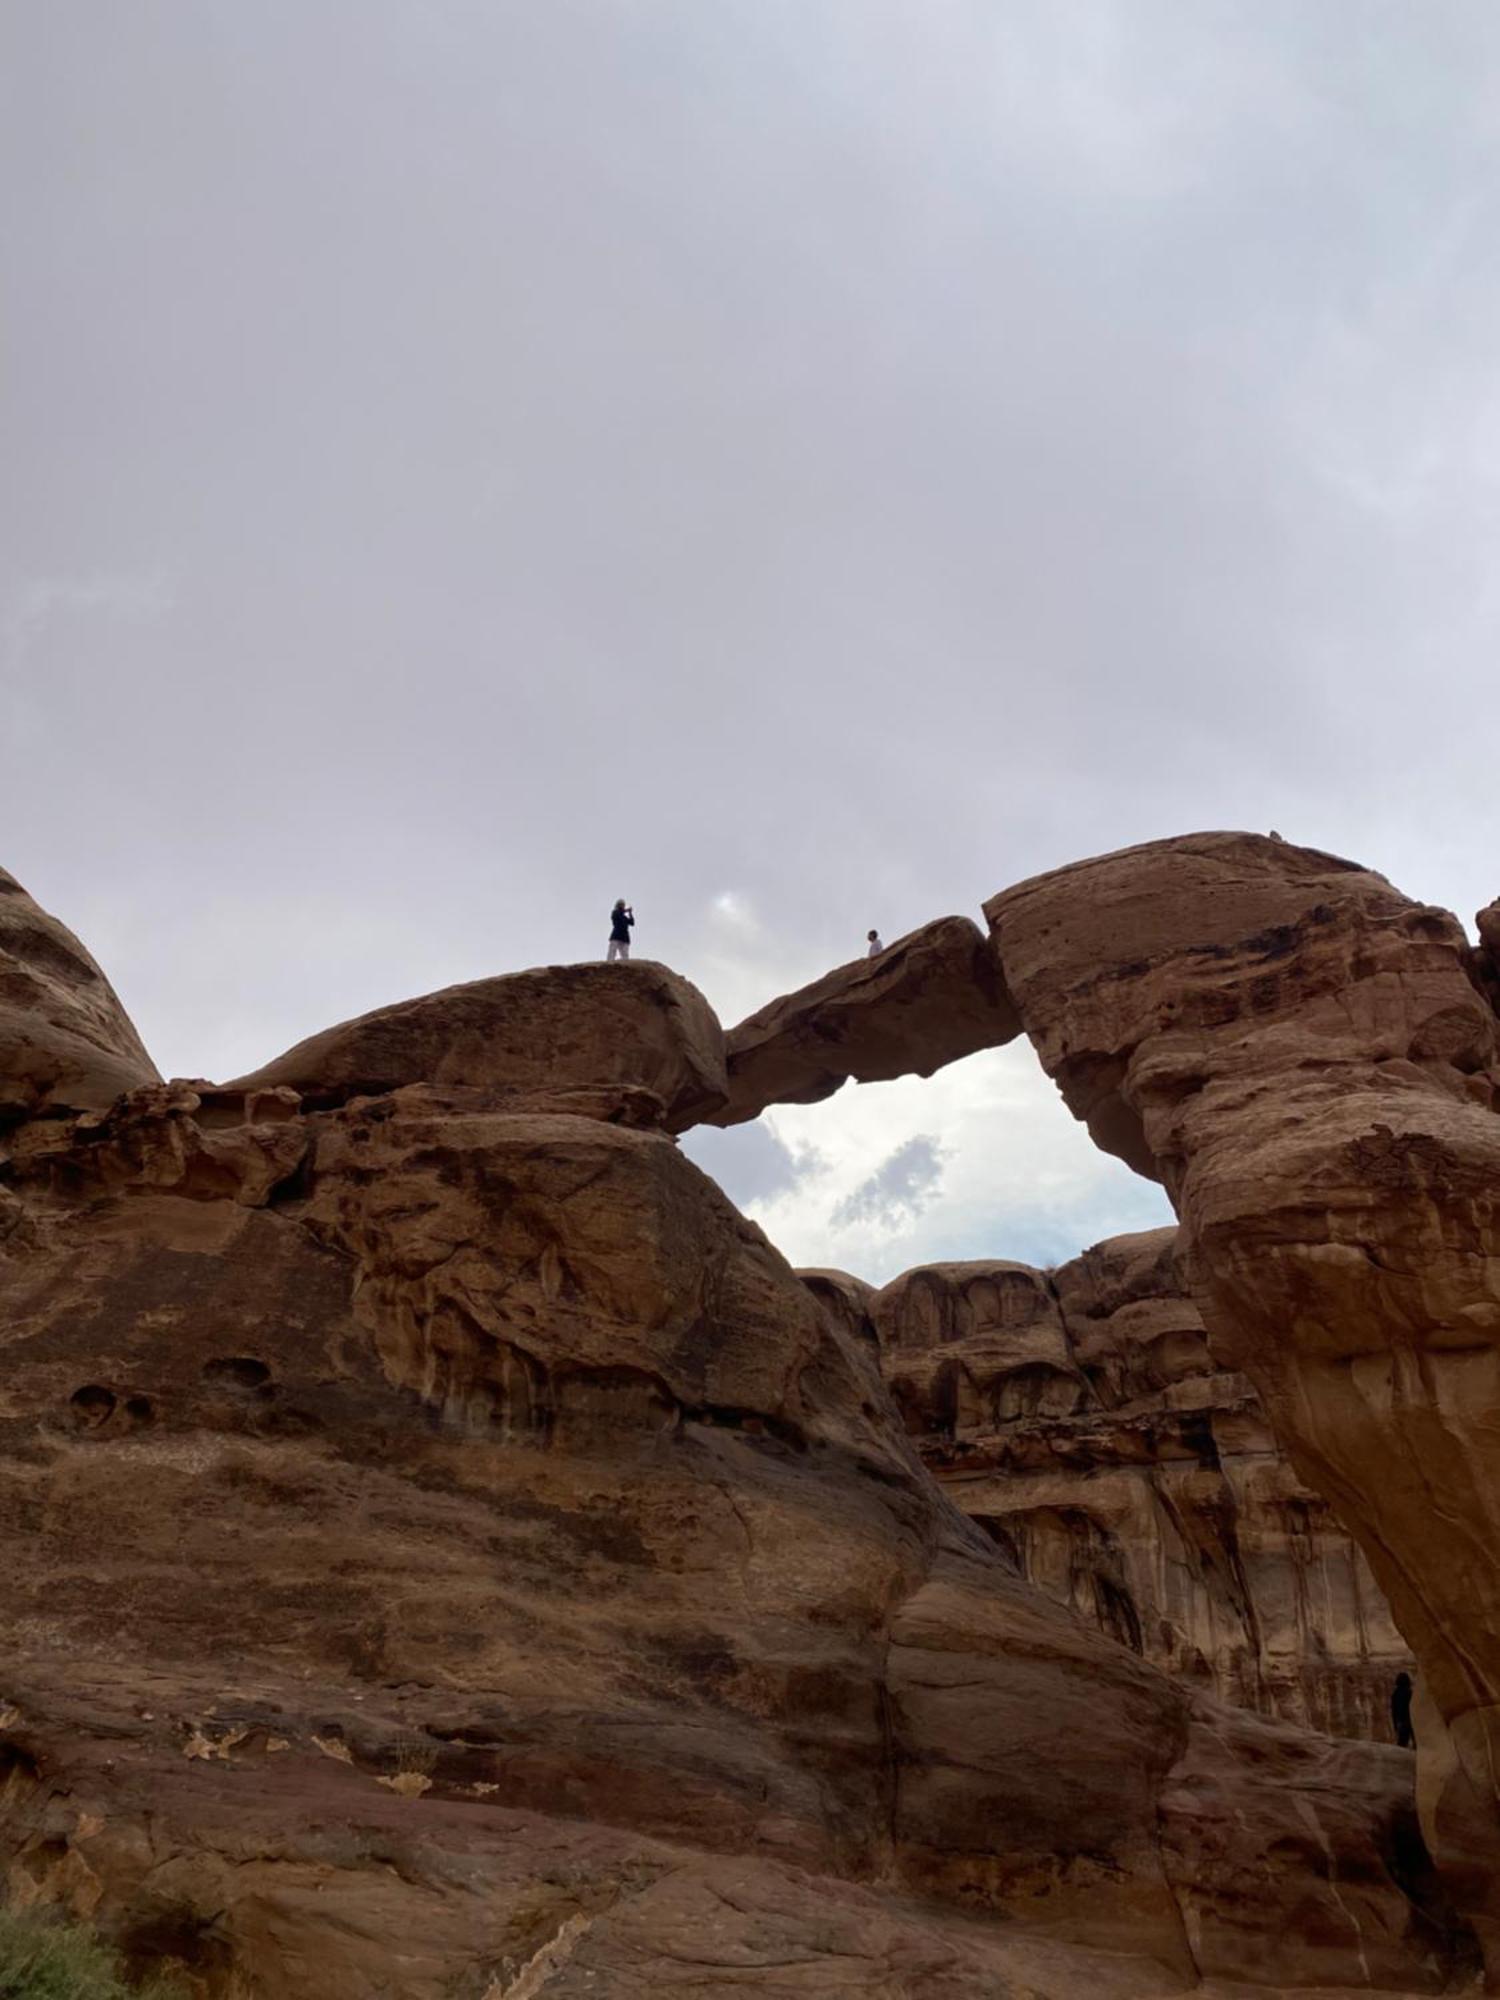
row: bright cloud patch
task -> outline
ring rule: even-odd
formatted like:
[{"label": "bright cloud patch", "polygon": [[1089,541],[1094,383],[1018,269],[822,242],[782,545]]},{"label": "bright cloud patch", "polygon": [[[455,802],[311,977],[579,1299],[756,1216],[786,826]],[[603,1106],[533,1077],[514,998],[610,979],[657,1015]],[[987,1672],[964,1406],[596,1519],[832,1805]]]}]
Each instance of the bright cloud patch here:
[{"label": "bright cloud patch", "polygon": [[897,1146],[866,1180],[834,1208],[829,1221],[836,1230],[867,1222],[894,1228],[921,1215],[941,1184],[943,1151],[930,1135],[917,1135]]},{"label": "bright cloud patch", "polygon": [[788,1145],[764,1119],[751,1124],[726,1130],[703,1126],[690,1134],[684,1148],[698,1165],[713,1177],[739,1207],[749,1209],[792,1193],[804,1182],[824,1168],[825,1162],[812,1144]]},{"label": "bright cloud patch", "polygon": [[1040,1070],[1028,1045],[1018,1044],[971,1058],[925,1079],[910,1077],[888,1084],[846,1087],[821,1105],[780,1106],[752,1125],[688,1133],[683,1147],[763,1229],[795,1266],[835,1266],[880,1283],[921,1262],[1008,1257],[1044,1266],[1062,1262],[1101,1238],[1172,1221],[1163,1192],[1097,1150]]}]

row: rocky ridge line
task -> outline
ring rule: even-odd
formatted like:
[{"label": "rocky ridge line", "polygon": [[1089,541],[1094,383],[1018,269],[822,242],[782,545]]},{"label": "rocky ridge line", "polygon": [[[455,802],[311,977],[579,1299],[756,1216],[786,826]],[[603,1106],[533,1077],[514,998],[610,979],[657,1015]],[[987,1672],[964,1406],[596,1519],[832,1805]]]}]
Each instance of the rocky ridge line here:
[{"label": "rocky ridge line", "polygon": [[100,968],[73,933],[37,905],[6,870],[0,869],[0,1125],[22,1118],[106,1108],[125,1091],[160,1079],[136,1032]]}]

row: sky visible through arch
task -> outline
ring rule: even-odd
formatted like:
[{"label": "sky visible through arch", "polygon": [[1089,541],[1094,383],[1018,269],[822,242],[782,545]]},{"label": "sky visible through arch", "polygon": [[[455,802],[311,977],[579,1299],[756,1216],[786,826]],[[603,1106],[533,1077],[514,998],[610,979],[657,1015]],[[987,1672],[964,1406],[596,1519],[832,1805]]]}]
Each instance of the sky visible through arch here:
[{"label": "sky visible through arch", "polygon": [[[0,862],[77,929],[108,968],[164,1071],[231,1075],[330,1021],[456,980],[601,952],[614,896],[635,899],[641,949],[687,972],[729,1020],[855,954],[871,924],[888,938],[1066,860],[1178,831],[1244,825],[1350,855],[1466,917],[1500,891],[1500,647],[1500,19],[1489,0],[1008,0],[139,0],[53,0],[0,23],[0,240],[7,314],[0,499]],[[1045,1262],[1164,1215],[1160,1194],[1094,1152],[1022,1046],[691,1143],[794,1257],[885,1275],[927,1257],[1009,1255]]]}]

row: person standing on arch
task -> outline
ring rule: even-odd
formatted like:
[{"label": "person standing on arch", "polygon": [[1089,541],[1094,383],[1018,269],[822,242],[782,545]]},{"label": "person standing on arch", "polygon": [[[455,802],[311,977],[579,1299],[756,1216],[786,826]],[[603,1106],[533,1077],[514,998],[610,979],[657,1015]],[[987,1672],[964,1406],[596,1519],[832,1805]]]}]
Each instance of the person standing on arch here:
[{"label": "person standing on arch", "polygon": [[631,930],[635,921],[632,908],[622,899],[617,899],[611,913],[611,927],[607,953],[607,962],[621,961],[628,962],[630,958]]},{"label": "person standing on arch", "polygon": [[875,929],[870,929],[867,934],[867,958],[873,959],[882,954],[886,947]]}]

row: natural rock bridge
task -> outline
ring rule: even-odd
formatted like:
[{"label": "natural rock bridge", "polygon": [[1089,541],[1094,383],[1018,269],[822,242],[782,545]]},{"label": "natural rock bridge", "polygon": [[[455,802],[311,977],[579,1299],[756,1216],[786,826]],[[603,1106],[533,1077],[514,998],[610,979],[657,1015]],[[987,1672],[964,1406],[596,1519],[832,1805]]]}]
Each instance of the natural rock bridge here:
[{"label": "natural rock bridge", "polygon": [[[138,1953],[180,1960],[201,1991],[375,2000],[399,1963],[403,1994],[700,1990],[984,1996],[1206,1990],[1215,1978],[1427,1993],[1460,1976],[1474,1934],[1495,1954],[1500,1272],[1495,913],[1472,949],[1457,922],[1344,861],[1251,836],[1211,833],[1085,862],[997,895],[981,930],[948,918],[721,1033],[702,996],[659,966],[553,968],[453,989],[330,1030],[234,1085],[162,1084],[97,965],[7,877],[0,881],[0,1312],[7,1354],[1,1506],[11,1616],[1,1665],[0,1850],[18,1890],[91,1909]],[[674,1147],[672,1132],[825,1095],[842,1080],[927,1071],[1023,1031],[1096,1142],[1164,1183],[1180,1217],[1176,1257],[1219,1367],[1247,1376],[1298,1473],[1355,1537],[1421,1667],[1419,1779],[1436,1885],[1409,1822],[1407,1759],[1232,1710],[1051,1605],[923,1472],[894,1415],[868,1344],[832,1295],[821,1301]]]}]

